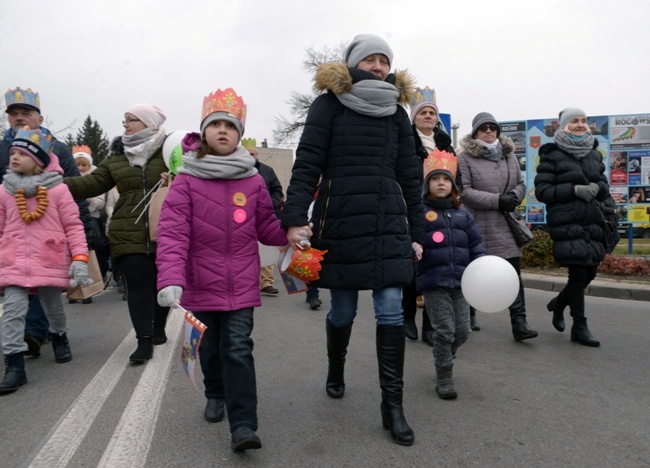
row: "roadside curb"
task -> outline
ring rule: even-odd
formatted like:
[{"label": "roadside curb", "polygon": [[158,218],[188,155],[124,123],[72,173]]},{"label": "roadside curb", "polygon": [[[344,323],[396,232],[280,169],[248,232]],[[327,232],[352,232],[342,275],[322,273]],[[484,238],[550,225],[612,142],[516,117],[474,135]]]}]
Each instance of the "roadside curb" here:
[{"label": "roadside curb", "polygon": [[[595,279],[585,291],[586,295],[590,296],[630,300],[645,301],[650,302],[650,284],[640,284],[600,280]],[[525,287],[529,288],[549,291],[560,292],[565,286],[568,278],[564,276],[554,276],[534,274],[522,272]]]}]

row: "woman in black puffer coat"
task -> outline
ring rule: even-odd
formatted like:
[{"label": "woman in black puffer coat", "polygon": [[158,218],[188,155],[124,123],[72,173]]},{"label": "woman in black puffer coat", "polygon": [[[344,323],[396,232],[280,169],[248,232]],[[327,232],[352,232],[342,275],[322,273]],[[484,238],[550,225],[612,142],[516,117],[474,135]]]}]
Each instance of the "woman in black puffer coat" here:
[{"label": "woman in black puffer coat", "polygon": [[557,262],[568,268],[568,284],[546,307],[553,312],[552,324],[561,333],[565,327],[563,311],[568,304],[573,321],[570,340],[588,346],[597,347],[601,343],[590,334],[585,316],[584,290],[596,276],[598,266],[606,254],[604,220],[602,206],[610,197],[602,154],[597,150],[598,142],[590,133],[585,112],[576,108],[566,108],[560,114],[560,129],[554,134],[554,142],[543,145],[539,150],[540,160],[535,181],[536,198],[546,204],[546,220],[553,243],[553,255]]},{"label": "woman in black puffer coat", "polygon": [[307,213],[321,175],[323,179],[314,205],[312,247],[327,250],[316,286],[330,289],[332,301],[326,324],[329,367],[326,388],[329,397],[340,398],[344,395],[344,365],[353,321],[356,315],[359,290],[372,290],[375,309],[377,349],[382,397],[381,411],[384,425],[398,444],[411,445],[415,437],[404,418],[402,410],[403,365],[405,340],[401,303],[401,288],[413,279],[414,246],[421,253],[424,223],[413,138],[407,112],[399,105],[411,102],[412,82],[405,72],[389,74],[393,54],[388,44],[377,36],[365,34],[355,37],[345,51],[345,63],[327,63],[319,67],[315,80],[316,89],[328,92],[316,98],[309,111],[298,148],[282,217],[290,245],[295,246],[301,229],[309,231]]}]

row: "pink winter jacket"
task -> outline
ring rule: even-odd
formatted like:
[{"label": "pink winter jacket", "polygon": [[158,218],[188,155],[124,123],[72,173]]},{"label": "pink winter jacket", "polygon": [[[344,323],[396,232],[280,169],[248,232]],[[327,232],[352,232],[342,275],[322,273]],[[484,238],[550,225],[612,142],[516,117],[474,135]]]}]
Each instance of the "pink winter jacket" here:
[{"label": "pink winter jacket", "polygon": [[260,294],[260,263],[258,241],[265,245],[278,246],[286,245],[286,234],[275,215],[270,196],[263,179],[259,174],[243,179],[202,179],[186,174],[179,174],[175,179],[164,202],[158,228],[157,243],[158,290],[170,285],[179,285],[184,291],[181,300],[181,306],[190,311],[232,311],[261,305]]},{"label": "pink winter jacket", "polygon": [[[68,288],[70,279],[68,272],[73,255],[87,254],[88,250],[83,225],[80,219],[78,207],[66,185],[62,183],[47,190],[48,205],[42,217],[27,224],[20,216],[15,197],[0,186],[0,288],[11,286],[33,287],[46,286]],[[45,168],[46,172],[63,172],[55,155],[50,153],[51,163]],[[39,204],[35,196],[26,199],[28,212],[35,210]]]}]

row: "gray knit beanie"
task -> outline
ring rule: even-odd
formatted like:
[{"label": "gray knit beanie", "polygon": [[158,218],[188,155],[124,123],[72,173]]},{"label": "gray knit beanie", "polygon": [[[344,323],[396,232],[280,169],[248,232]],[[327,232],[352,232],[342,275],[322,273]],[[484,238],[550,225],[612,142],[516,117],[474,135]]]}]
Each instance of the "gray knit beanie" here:
[{"label": "gray knit beanie", "polygon": [[436,114],[439,119],[439,110],[436,104],[432,102],[425,102],[427,101],[416,104],[411,107],[410,114],[411,122],[414,123],[414,120],[418,113],[425,107],[429,107],[433,108],[436,112]]},{"label": "gray knit beanie", "polygon": [[344,59],[348,67],[352,68],[356,68],[359,63],[365,58],[373,54],[382,54],[387,57],[391,66],[392,66],[393,56],[392,50],[386,41],[380,37],[372,34],[361,34],[354,37],[345,50]]},{"label": "gray knit beanie", "polygon": [[559,122],[561,130],[565,130],[565,127],[570,123],[573,118],[582,116],[586,117],[586,113],[582,110],[578,108],[568,107],[559,112]]},{"label": "gray knit beanie", "polygon": [[205,137],[205,130],[209,124],[215,121],[222,120],[230,122],[235,126],[239,134],[239,138],[241,139],[244,133],[244,123],[240,120],[233,114],[225,112],[219,111],[221,112],[214,112],[205,117],[200,127],[201,133],[201,138],[204,139]]},{"label": "gray knit beanie", "polygon": [[493,124],[497,126],[497,137],[499,137],[501,133],[501,127],[492,114],[485,112],[481,112],[475,116],[472,122],[472,128],[471,137],[474,138],[477,131],[480,126],[484,124],[489,123]]}]

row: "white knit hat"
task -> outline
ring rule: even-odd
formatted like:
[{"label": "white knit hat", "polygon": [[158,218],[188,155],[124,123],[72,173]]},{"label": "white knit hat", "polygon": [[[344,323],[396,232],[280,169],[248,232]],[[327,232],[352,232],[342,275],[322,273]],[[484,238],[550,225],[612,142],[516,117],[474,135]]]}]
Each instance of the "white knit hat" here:
[{"label": "white knit hat", "polygon": [[145,124],[149,128],[158,128],[166,121],[166,116],[162,110],[156,106],[150,104],[143,103],[137,104],[126,110],[125,113],[129,113],[135,116]]}]

